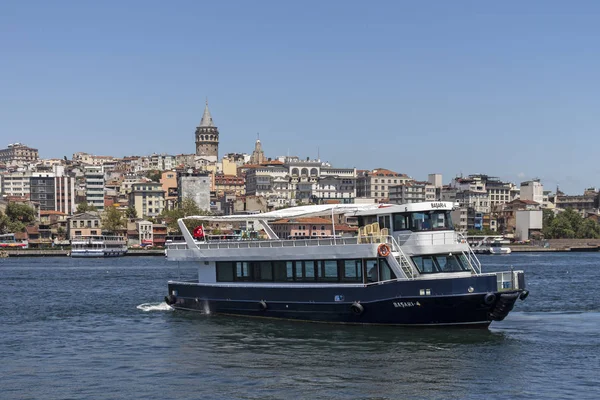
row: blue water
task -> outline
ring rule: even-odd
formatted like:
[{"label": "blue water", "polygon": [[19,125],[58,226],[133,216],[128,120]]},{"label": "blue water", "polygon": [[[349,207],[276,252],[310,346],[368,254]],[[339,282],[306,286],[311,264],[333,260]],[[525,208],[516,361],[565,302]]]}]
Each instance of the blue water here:
[{"label": "blue water", "polygon": [[489,329],[413,329],[385,327],[344,326],[249,319],[169,311],[163,302],[168,278],[193,278],[196,269],[190,264],[167,263],[162,257],[129,257],[113,259],[27,258],[0,259],[0,292],[3,303],[0,307],[0,399],[330,399],[600,399],[600,299],[595,288],[600,279],[600,253],[550,254],[540,253],[481,257],[485,270],[524,269],[531,294],[525,302],[520,302],[505,321],[493,323]]}]

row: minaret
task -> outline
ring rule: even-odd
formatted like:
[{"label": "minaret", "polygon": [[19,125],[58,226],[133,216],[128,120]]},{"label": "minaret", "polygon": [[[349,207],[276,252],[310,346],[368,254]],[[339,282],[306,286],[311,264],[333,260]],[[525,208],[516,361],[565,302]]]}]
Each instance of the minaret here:
[{"label": "minaret", "polygon": [[208,107],[208,100],[206,100],[206,106],[200,123],[195,132],[196,148],[196,156],[200,156],[210,162],[218,162],[218,156],[219,132],[213,121],[213,120]]}]

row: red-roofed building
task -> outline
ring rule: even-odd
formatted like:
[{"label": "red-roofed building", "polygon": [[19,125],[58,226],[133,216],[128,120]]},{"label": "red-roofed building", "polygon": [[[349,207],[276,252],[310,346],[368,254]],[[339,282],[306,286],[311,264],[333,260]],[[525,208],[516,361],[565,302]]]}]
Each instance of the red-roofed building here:
[{"label": "red-roofed building", "polygon": [[378,202],[389,202],[389,192],[390,187],[407,184],[415,180],[405,174],[398,173],[384,168],[379,168],[371,171],[365,170],[359,172],[357,180],[357,197],[369,198],[373,198]]},{"label": "red-roofed building", "polygon": [[306,218],[282,219],[269,224],[275,232],[281,239],[319,238],[332,236],[333,232],[332,220],[319,217],[308,217]]}]

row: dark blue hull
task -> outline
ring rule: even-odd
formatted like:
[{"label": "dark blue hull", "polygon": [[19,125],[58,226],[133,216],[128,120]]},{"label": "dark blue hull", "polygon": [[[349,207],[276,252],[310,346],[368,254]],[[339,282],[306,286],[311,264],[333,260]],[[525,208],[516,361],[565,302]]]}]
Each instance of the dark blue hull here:
[{"label": "dark blue hull", "polygon": [[343,285],[312,285],[304,287],[300,285],[229,286],[225,285],[202,285],[191,283],[169,282],[169,295],[164,299],[176,309],[209,313],[333,323],[403,325],[472,325],[487,326],[494,320],[503,320],[512,309],[517,299],[526,297],[523,277],[519,276],[519,290],[497,291],[496,276],[474,276],[466,278],[402,281],[388,282],[376,285],[347,286]]}]

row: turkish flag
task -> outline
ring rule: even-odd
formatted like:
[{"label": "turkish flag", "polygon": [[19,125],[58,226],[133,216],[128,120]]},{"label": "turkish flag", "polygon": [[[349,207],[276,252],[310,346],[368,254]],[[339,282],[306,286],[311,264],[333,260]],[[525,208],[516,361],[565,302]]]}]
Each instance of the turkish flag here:
[{"label": "turkish flag", "polygon": [[202,226],[198,226],[194,229],[193,233],[193,237],[197,239],[199,239],[204,238],[205,234]]}]

